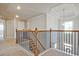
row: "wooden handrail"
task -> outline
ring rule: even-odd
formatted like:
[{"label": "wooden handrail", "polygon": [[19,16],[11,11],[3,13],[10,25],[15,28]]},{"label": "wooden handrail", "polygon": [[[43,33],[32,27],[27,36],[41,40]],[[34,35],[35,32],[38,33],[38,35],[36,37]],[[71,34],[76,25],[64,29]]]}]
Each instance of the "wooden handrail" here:
[{"label": "wooden handrail", "polygon": [[[73,29],[71,30],[72,29],[68,30],[62,30],[64,29],[56,30],[52,30],[51,28],[51,32],[79,32],[79,29]],[[22,30],[16,29],[16,32],[35,32],[36,30],[28,30],[24,29]],[[50,30],[46,30],[42,29],[41,30],[37,30],[38,33],[39,32],[50,32]]]}]

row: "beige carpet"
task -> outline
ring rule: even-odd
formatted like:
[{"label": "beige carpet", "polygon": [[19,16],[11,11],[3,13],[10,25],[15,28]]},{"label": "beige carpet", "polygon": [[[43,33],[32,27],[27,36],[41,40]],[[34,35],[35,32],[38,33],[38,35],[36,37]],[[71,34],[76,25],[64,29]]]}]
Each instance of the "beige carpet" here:
[{"label": "beige carpet", "polygon": [[11,40],[0,41],[0,56],[31,56],[32,54],[25,50],[20,46],[17,44],[16,45],[16,41],[11,39]]}]

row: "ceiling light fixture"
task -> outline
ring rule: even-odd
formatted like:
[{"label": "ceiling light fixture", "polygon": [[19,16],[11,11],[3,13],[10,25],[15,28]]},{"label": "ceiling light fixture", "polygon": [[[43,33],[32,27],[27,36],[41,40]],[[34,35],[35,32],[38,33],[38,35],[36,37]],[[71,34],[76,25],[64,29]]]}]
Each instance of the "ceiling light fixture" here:
[{"label": "ceiling light fixture", "polygon": [[18,14],[17,16],[16,14],[16,18],[19,18]]},{"label": "ceiling light fixture", "polygon": [[19,6],[17,6],[17,10],[20,10],[22,8]]}]

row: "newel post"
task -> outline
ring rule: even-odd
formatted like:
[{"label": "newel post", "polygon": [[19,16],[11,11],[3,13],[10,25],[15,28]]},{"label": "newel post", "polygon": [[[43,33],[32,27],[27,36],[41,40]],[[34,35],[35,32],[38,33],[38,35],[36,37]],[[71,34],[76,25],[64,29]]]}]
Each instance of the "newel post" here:
[{"label": "newel post", "polygon": [[18,43],[18,32],[16,28],[16,43]]},{"label": "newel post", "polygon": [[51,27],[50,29],[50,49],[52,46],[52,41],[51,34],[52,34],[51,31]]}]

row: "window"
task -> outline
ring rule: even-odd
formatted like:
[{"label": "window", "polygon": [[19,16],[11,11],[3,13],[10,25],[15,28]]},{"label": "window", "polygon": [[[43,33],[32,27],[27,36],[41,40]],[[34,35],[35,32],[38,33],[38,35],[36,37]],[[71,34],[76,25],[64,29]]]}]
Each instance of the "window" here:
[{"label": "window", "polygon": [[[73,29],[73,22],[71,21],[66,22],[63,24],[64,25],[64,28],[65,30],[69,30],[69,29],[72,30]],[[65,32],[65,33],[69,33],[69,32]],[[70,32],[70,33],[72,33]]]},{"label": "window", "polygon": [[69,22],[65,22],[64,25],[64,29],[68,30],[71,29],[72,29],[72,25],[73,25],[72,21],[67,21]]},{"label": "window", "polygon": [[3,34],[4,28],[3,23],[0,23],[0,39],[2,40],[3,39],[3,35],[5,34]]}]

